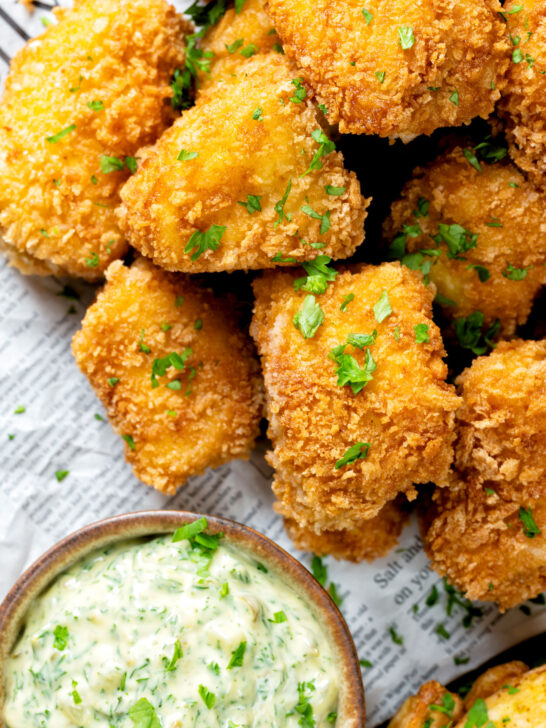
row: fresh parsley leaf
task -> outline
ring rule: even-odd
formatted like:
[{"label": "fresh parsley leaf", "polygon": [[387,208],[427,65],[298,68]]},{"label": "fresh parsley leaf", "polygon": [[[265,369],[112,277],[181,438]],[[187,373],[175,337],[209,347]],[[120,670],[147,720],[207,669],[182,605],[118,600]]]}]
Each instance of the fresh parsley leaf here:
[{"label": "fresh parsley leaf", "polygon": [[213,708],[215,704],[215,694],[211,692],[203,685],[199,685],[198,692],[206,706],[209,710]]},{"label": "fresh parsley leaf", "polygon": [[321,159],[330,153],[335,150],[335,143],[330,140],[321,128],[314,130],[311,134],[312,138],[319,144],[319,148],[315,153],[309,166],[305,172],[301,176],[305,176],[314,169],[321,169],[323,165]]},{"label": "fresh parsley leaf", "polygon": [[289,99],[292,103],[299,104],[307,98],[307,92],[303,84],[303,78],[296,78],[291,81],[291,84],[295,86],[296,90],[295,90],[293,95]]},{"label": "fresh parsley leaf", "polygon": [[490,271],[486,267],[479,265],[475,264],[467,265],[467,269],[473,269],[477,272],[480,282],[486,282],[490,277]]},{"label": "fresh parsley leaf", "polygon": [[482,334],[482,328],[484,324],[484,314],[478,310],[466,317],[455,319],[454,324],[455,331],[460,345],[464,348],[469,349],[475,354],[479,356],[484,354],[489,347],[493,347],[492,339],[497,335],[500,330],[500,322],[497,318],[494,323]]},{"label": "fresh parsley leaf", "polygon": [[453,307],[456,306],[456,302],[451,299],[448,298],[437,292],[434,299],[434,302],[440,305],[445,306],[449,306]]},{"label": "fresh parsley leaf", "polygon": [[376,70],[375,75],[378,80],[380,84],[384,84],[383,83],[385,79],[386,73],[385,71],[377,71]]},{"label": "fresh parsley leaf", "polygon": [[239,51],[240,55],[245,56],[243,57],[249,58],[255,54],[259,51],[258,47],[255,44],[251,43],[250,44],[246,46],[241,50]]},{"label": "fresh parsley leaf", "polygon": [[146,698],[142,697],[133,705],[129,709],[128,713],[131,720],[134,724],[134,728],[163,728],[154,708]]},{"label": "fresh parsley leaf", "polygon": [[306,262],[302,262],[302,266],[307,274],[306,277],[299,278],[294,281],[294,287],[296,291],[300,290],[304,290],[310,293],[321,294],[326,291],[328,283],[334,281],[338,273],[334,270],[328,267],[332,259],[326,255],[319,255],[313,260]]},{"label": "fresh parsley leaf", "polygon": [[252,117],[253,120],[259,121],[263,121],[263,110],[261,107],[257,107],[254,111]]},{"label": "fresh parsley leaf", "polygon": [[213,224],[207,231],[197,231],[193,233],[185,247],[184,252],[188,253],[195,249],[195,251],[191,256],[192,261],[196,260],[207,250],[215,251],[219,248],[221,239],[226,230],[226,226],[221,226]]},{"label": "fresh parsley leaf", "polygon": [[541,530],[537,525],[533,517],[531,506],[527,509],[523,507],[520,507],[519,512],[519,518],[523,525],[523,534],[529,538],[533,538],[537,535],[541,535]]},{"label": "fresh parsley leaf", "polygon": [[122,434],[122,438],[127,444],[129,446],[130,450],[134,451],[135,449],[135,445],[134,440],[132,436],[127,434]]},{"label": "fresh parsley leaf", "polygon": [[335,604],[339,607],[343,603],[343,599],[338,593],[336,585],[331,581],[328,588],[328,593]]},{"label": "fresh parsley leaf", "polygon": [[485,725],[488,720],[488,712],[486,703],[482,698],[478,698],[468,712],[464,728],[485,728]]},{"label": "fresh parsley leaf", "polygon": [[416,343],[420,344],[425,343],[429,343],[429,328],[427,324],[422,323],[414,325],[415,339]]},{"label": "fresh parsley leaf", "polygon": [[450,96],[449,97],[449,101],[453,103],[454,105],[459,106],[459,94],[457,90],[454,90]]},{"label": "fresh parsley leaf", "polygon": [[58,482],[62,482],[69,474],[69,470],[58,470],[55,472],[55,476]]},{"label": "fresh parsley leaf", "polygon": [[236,39],[233,43],[229,44],[225,44],[225,47],[229,54],[231,54],[235,53],[238,49],[242,47],[244,40],[243,38],[238,38],[240,39]]},{"label": "fresh parsley leaf", "polygon": [[230,670],[235,667],[240,667],[243,665],[244,655],[246,650],[247,642],[243,640],[234,651],[232,651],[231,657],[226,669]]},{"label": "fresh parsley leaf", "polygon": [[76,124],[71,124],[66,128],[51,136],[46,137],[46,141],[50,143],[55,144],[59,142],[63,138],[72,132],[76,129]]},{"label": "fresh parsley leaf", "polygon": [[84,261],[86,266],[89,267],[97,267],[99,264],[100,260],[98,254],[95,252],[91,252],[89,257],[85,258]]},{"label": "fresh parsley leaf", "polygon": [[60,651],[64,651],[68,644],[68,639],[69,635],[68,628],[65,626],[57,625],[53,632],[54,639],[53,646],[56,649]]},{"label": "fresh parsley leaf", "polygon": [[358,349],[362,350],[366,347],[371,345],[375,342],[377,335],[377,330],[374,330],[372,334],[361,334],[349,333],[347,337],[347,344],[351,345]]},{"label": "fresh parsley leaf", "polygon": [[383,322],[386,318],[392,314],[392,308],[389,299],[387,290],[383,290],[379,299],[373,308],[375,318],[378,323]]},{"label": "fresh parsley leaf", "polygon": [[366,8],[362,9],[362,14],[367,25],[369,25],[371,22],[373,18],[373,14],[366,9],[364,9]]},{"label": "fresh parsley leaf", "polygon": [[402,49],[405,50],[409,49],[413,46],[415,42],[415,38],[413,30],[411,26],[400,26],[398,29],[399,42]]},{"label": "fresh parsley leaf", "polygon": [[335,464],[335,470],[339,469],[347,465],[355,462],[359,459],[366,459],[370,447],[370,443],[358,442],[347,449],[343,456]]},{"label": "fresh parsley leaf", "polygon": [[354,300],[355,297],[353,293],[349,293],[344,299],[340,306],[340,311],[345,312],[349,303]]},{"label": "fresh parsley leaf", "polygon": [[424,218],[428,217],[430,203],[426,198],[420,197],[417,202],[417,206],[413,213],[414,217],[418,219],[418,218],[422,217]]},{"label": "fresh parsley leaf", "polygon": [[464,156],[467,160],[478,172],[482,173],[482,169],[477,157],[473,150],[465,148],[463,151]]},{"label": "fresh parsley leaf", "polygon": [[26,408],[25,407],[20,405],[19,407],[18,405],[14,411],[14,414],[21,414],[26,412]]},{"label": "fresh parsley leaf", "polygon": [[188,161],[196,158],[200,155],[199,154],[198,152],[190,151],[183,149],[182,148],[177,157],[177,161]]},{"label": "fresh parsley leaf", "polygon": [[208,527],[208,523],[206,517],[202,517],[192,522],[185,524],[177,529],[173,535],[172,540],[173,543],[178,542],[182,540],[194,538],[198,534],[202,533]]},{"label": "fresh parsley leaf", "polygon": [[121,171],[124,167],[124,161],[118,157],[112,156],[102,155],[100,160],[100,164],[101,170],[104,174],[108,174],[117,171]]},{"label": "fresh parsley leaf", "polygon": [[323,586],[325,586],[328,577],[327,566],[323,563],[322,558],[314,554],[312,558],[311,564],[311,568],[313,575],[318,582]]},{"label": "fresh parsley leaf", "polygon": [[394,643],[398,645],[403,645],[404,641],[402,636],[397,633],[395,626],[391,626],[390,628],[389,626],[389,633],[391,638],[393,642]]},{"label": "fresh parsley leaf", "polygon": [[294,316],[293,321],[294,326],[301,332],[304,338],[312,338],[324,320],[324,313],[319,304],[317,303],[314,295],[307,295],[304,300],[302,306]]},{"label": "fresh parsley leaf", "polygon": [[326,193],[331,196],[337,196],[341,195],[345,193],[346,189],[345,187],[337,187],[330,185],[326,185],[325,188]]},{"label": "fresh parsley leaf", "polygon": [[460,254],[476,247],[477,243],[478,235],[473,233],[457,224],[448,225],[443,223],[438,223],[438,234],[432,237],[437,244],[446,243],[448,250],[448,258],[453,259],[464,259]]},{"label": "fresh parsley leaf", "polygon": [[247,194],[247,201],[238,201],[238,204],[242,205],[247,211],[251,215],[255,212],[262,212],[261,202],[260,204],[261,196]]},{"label": "fresh parsley leaf", "polygon": [[87,103],[88,108],[93,111],[100,111],[104,109],[104,106],[102,101],[98,100],[94,100],[92,101]]},{"label": "fresh parsley leaf", "polygon": [[296,258],[290,257],[284,257],[281,252],[277,253],[271,258],[272,262],[285,263],[295,263],[297,262]]},{"label": "fresh parsley leaf", "polygon": [[163,664],[164,662],[166,672],[170,672],[175,670],[177,661],[183,657],[183,653],[181,645],[180,640],[176,640],[173,651],[173,654],[169,662],[167,657],[163,657]]},{"label": "fresh parsley leaf", "polygon": [[331,350],[328,356],[338,365],[336,372],[338,386],[342,386],[349,385],[355,395],[359,393],[369,381],[373,379],[372,375],[377,366],[368,348],[366,350],[364,368],[360,367],[357,361],[352,355],[344,354],[345,344]]},{"label": "fresh parsley leaf", "polygon": [[425,601],[426,606],[430,608],[437,604],[439,600],[439,593],[436,585],[433,585],[430,593],[427,597]]},{"label": "fresh parsley leaf", "polygon": [[276,623],[282,623],[287,621],[287,617],[284,611],[280,610],[280,611],[275,612],[273,616],[273,619],[268,619],[269,622]]},{"label": "fresh parsley leaf", "polygon": [[533,267],[529,266],[522,268],[518,268],[507,262],[507,268],[501,274],[506,278],[515,281],[520,281],[526,278],[528,270],[529,270]]},{"label": "fresh parsley leaf", "polygon": [[283,220],[290,221],[292,215],[285,213],[284,208],[285,205],[291,190],[292,183],[292,179],[289,179],[285,192],[282,198],[275,204],[274,209],[278,216],[278,220],[275,222],[274,227],[278,226]]},{"label": "fresh parsley leaf", "polygon": [[107,381],[110,387],[113,387],[120,381],[118,377],[111,377],[107,379]]}]

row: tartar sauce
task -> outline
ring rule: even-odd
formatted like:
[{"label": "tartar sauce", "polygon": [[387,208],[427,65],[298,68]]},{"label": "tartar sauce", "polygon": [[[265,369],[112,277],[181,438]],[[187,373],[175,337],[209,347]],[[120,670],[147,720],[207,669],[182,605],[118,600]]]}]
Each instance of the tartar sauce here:
[{"label": "tartar sauce", "polygon": [[328,728],[335,725],[339,686],[334,654],[323,628],[305,601],[283,579],[248,553],[219,538],[205,534],[205,518],[166,536],[127,541],[94,552],[61,575],[33,602],[25,621],[24,630],[8,660],[3,718],[9,728],[295,728]]}]

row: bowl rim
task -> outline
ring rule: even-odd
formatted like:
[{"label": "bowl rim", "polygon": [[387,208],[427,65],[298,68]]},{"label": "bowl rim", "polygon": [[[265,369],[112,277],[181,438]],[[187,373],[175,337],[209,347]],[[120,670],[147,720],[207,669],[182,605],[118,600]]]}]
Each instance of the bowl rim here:
[{"label": "bowl rim", "polygon": [[[366,716],[364,690],[356,648],[343,616],[329,595],[306,567],[270,538],[250,527],[233,520],[217,516],[178,510],[146,510],[120,514],[93,522],[73,532],[56,543],[31,564],[16,581],[0,605],[0,706],[2,705],[5,683],[4,666],[22,625],[30,604],[57,576],[86,555],[95,550],[113,543],[134,538],[172,532],[182,525],[204,517],[207,521],[207,532],[216,533],[222,530],[227,540],[258,556],[298,591],[316,615],[325,631],[339,663],[340,691],[338,714],[339,725],[345,728],[364,728]],[[0,714],[0,726],[5,726]]]}]

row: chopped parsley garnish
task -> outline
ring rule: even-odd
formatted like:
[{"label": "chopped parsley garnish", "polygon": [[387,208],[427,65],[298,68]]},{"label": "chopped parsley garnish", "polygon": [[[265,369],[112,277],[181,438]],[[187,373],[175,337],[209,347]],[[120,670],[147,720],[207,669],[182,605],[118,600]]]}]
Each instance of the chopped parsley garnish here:
[{"label": "chopped parsley garnish", "polygon": [[254,111],[252,117],[253,120],[259,121],[263,121],[263,110],[261,107],[257,107]]},{"label": "chopped parsley garnish", "polygon": [[533,517],[531,506],[527,509],[523,507],[520,507],[519,512],[519,518],[522,522],[523,530],[524,535],[529,538],[533,538],[537,535],[541,535],[541,530],[537,525]]},{"label": "chopped parsley garnish", "polygon": [[46,141],[53,144],[57,143],[63,138],[72,132],[76,129],[76,124],[71,124],[66,128],[51,136],[46,137]]},{"label": "chopped parsley garnish", "polygon": [[480,265],[474,264],[467,265],[467,269],[473,269],[477,272],[480,282],[486,282],[490,277],[490,271],[485,267]]},{"label": "chopped parsley garnish", "polygon": [[457,90],[454,90],[450,96],[449,97],[449,101],[453,103],[454,105],[459,106],[459,94]]},{"label": "chopped parsley garnish", "polygon": [[314,130],[311,134],[312,138],[320,145],[317,151],[316,151],[310,164],[306,171],[301,175],[302,177],[306,175],[311,171],[315,169],[321,169],[323,165],[321,159],[330,153],[335,150],[335,143],[330,140],[321,128]]},{"label": "chopped parsley garnish", "polygon": [[326,291],[328,283],[334,281],[338,273],[327,266],[331,261],[331,257],[324,255],[319,255],[313,260],[306,262],[302,262],[302,266],[307,274],[306,277],[299,278],[294,281],[294,287],[296,291],[303,290],[315,294],[321,294]]},{"label": "chopped parsley garnish", "polygon": [[103,416],[102,418],[102,415],[96,413],[95,415],[94,413],[94,418],[98,421],[104,422],[105,420]]},{"label": "chopped parsley garnish", "polygon": [[296,78],[291,81],[291,84],[295,86],[295,90],[293,94],[289,99],[292,103],[299,104],[307,98],[307,92],[305,88],[302,83],[304,79],[302,78]]},{"label": "chopped parsley garnish", "polygon": [[349,293],[344,299],[340,306],[340,311],[345,312],[349,303],[354,300],[355,297],[353,293]]},{"label": "chopped parsley garnish", "polygon": [[302,682],[298,684],[298,693],[299,699],[297,704],[294,708],[295,712],[301,715],[301,717],[298,721],[298,725],[302,726],[302,728],[313,728],[317,725],[314,719],[312,706],[309,701],[309,697],[305,693],[306,689],[313,691],[316,689],[312,682]]},{"label": "chopped parsley garnish", "polygon": [[502,145],[493,143],[493,139],[491,135],[487,135],[482,142],[478,144],[473,148],[483,160],[491,164],[499,161],[506,157],[507,153],[507,147]]},{"label": "chopped parsley garnish", "polygon": [[466,317],[455,319],[454,324],[455,331],[460,345],[464,348],[469,349],[475,354],[479,356],[484,354],[488,348],[493,348],[492,339],[497,335],[500,330],[501,325],[498,318],[486,331],[482,333],[482,329],[484,324],[484,314],[478,310]]},{"label": "chopped parsley garnish", "polygon": [[374,17],[373,14],[366,9],[362,9],[362,14],[367,25],[369,25]]},{"label": "chopped parsley garnish", "polygon": [[111,388],[112,387],[113,387],[120,381],[118,377],[111,377],[107,379],[107,381]]},{"label": "chopped parsley garnish", "polygon": [[433,606],[438,602],[439,598],[439,593],[437,588],[435,584],[433,586],[430,593],[427,597],[425,601],[426,606],[430,608],[431,607]]},{"label": "chopped parsley garnish", "polygon": [[437,244],[446,243],[448,250],[448,258],[453,259],[465,259],[460,254],[476,247],[478,234],[473,233],[457,224],[450,224],[438,223],[438,234],[432,237]]},{"label": "chopped parsley garnish", "polygon": [[318,104],[318,107],[321,112],[326,115],[328,114],[328,110],[327,107],[323,104]]},{"label": "chopped parsley garnish", "polygon": [[98,100],[94,100],[92,101],[87,103],[88,108],[93,111],[100,111],[104,109],[104,106],[102,101]]},{"label": "chopped parsley garnish", "polygon": [[76,689],[78,684],[76,680],[72,680],[72,686],[73,690],[70,693],[73,699],[74,704],[77,705],[82,703],[82,701],[81,697]]},{"label": "chopped parsley garnish", "polygon": [[450,634],[447,630],[444,625],[440,623],[436,626],[435,631],[440,637],[446,640],[450,639]]},{"label": "chopped parsley garnish", "polygon": [[98,254],[95,252],[91,252],[90,256],[84,259],[85,265],[88,267],[97,267],[99,264],[100,260]]},{"label": "chopped parsley garnish", "polygon": [[151,350],[150,349],[144,342],[145,329],[141,329],[141,335],[139,343],[139,350],[145,353],[145,354],[149,354]]},{"label": "chopped parsley garnish", "polygon": [[506,278],[515,281],[520,281],[526,278],[528,270],[532,268],[532,266],[528,266],[523,268],[518,268],[507,262],[507,268],[502,271],[502,275]]},{"label": "chopped parsley garnish", "polygon": [[426,198],[420,197],[417,202],[417,206],[413,213],[414,217],[418,219],[420,217],[428,217],[430,203]]},{"label": "chopped parsley garnish", "polygon": [[515,687],[508,684],[502,686],[503,689],[507,690],[508,694],[512,695],[518,693],[519,691],[519,689]]},{"label": "chopped parsley garnish", "polygon": [[433,704],[429,706],[429,710],[433,712],[438,712],[446,715],[447,717],[452,718],[453,716],[453,710],[455,706],[455,702],[453,696],[447,691],[442,698],[442,704]]},{"label": "chopped parsley garnish", "polygon": [[182,540],[194,538],[198,534],[202,533],[208,526],[207,518],[203,517],[189,523],[187,523],[177,529],[173,535],[172,540],[173,543],[178,542]]},{"label": "chopped parsley garnish", "polygon": [[221,599],[225,598],[230,592],[228,582],[224,582],[220,588],[219,592],[220,596]]},{"label": "chopped parsley garnish", "polygon": [[189,347],[186,347],[182,353],[172,352],[164,357],[154,359],[152,364],[151,381],[152,388],[157,388],[159,384],[157,377],[164,376],[171,366],[178,371],[185,369],[187,361],[194,351]]},{"label": "chopped parsley garnish", "polygon": [[199,318],[195,321],[194,325],[194,329],[197,330],[202,330],[203,326],[202,320]]},{"label": "chopped parsley garnish", "polygon": [[371,668],[373,665],[369,660],[365,659],[360,659],[359,662],[360,666],[366,668]]},{"label": "chopped parsley garnish", "polygon": [[328,356],[332,360],[338,365],[336,372],[338,386],[342,386],[349,385],[355,395],[364,388],[367,383],[373,379],[372,375],[377,366],[368,348],[366,350],[364,368],[360,367],[356,359],[352,356],[344,353],[347,343],[331,350]]},{"label": "chopped parsley garnish", "polygon": [[198,152],[190,151],[183,149],[182,148],[177,157],[177,161],[188,161],[196,158],[200,155],[199,154]]},{"label": "chopped parsley garnish", "polygon": [[313,575],[318,582],[323,586],[325,586],[328,577],[327,568],[325,564],[323,563],[322,558],[314,554],[311,563],[311,568]]},{"label": "chopped parsley garnish", "polygon": [[207,231],[197,231],[193,233],[185,247],[184,252],[188,253],[195,249],[195,251],[191,256],[192,261],[197,260],[205,251],[209,250],[214,251],[218,249],[220,244],[221,239],[227,227],[213,224]]},{"label": "chopped parsley garnish", "polygon": [[324,313],[319,304],[317,303],[314,295],[307,295],[304,300],[302,306],[294,316],[293,321],[294,326],[301,332],[304,338],[312,338],[315,334],[317,330],[324,320]]},{"label": "chopped parsley garnish", "polygon": [[343,456],[335,464],[335,468],[336,470],[353,463],[360,459],[366,459],[370,447],[370,443],[358,442],[347,449]]},{"label": "chopped parsley garnish", "polygon": [[128,713],[131,720],[134,724],[134,728],[163,728],[154,708],[146,698],[141,697],[134,705],[130,707]]},{"label": "chopped parsley garnish", "polygon": [[55,472],[55,476],[58,482],[61,482],[68,476],[69,472],[68,470],[58,470]]},{"label": "chopped parsley garnish", "polygon": [[414,325],[415,339],[416,343],[420,344],[425,343],[429,343],[429,325],[422,323]]},{"label": "chopped parsley garnish", "polygon": [[464,156],[467,160],[477,171],[481,173],[482,169],[477,157],[473,150],[465,148],[463,151]]},{"label": "chopped parsley garnish", "polygon": [[341,195],[345,193],[346,189],[345,187],[337,187],[330,185],[326,185],[325,188],[326,193],[331,196],[337,196]]},{"label": "chopped parsley garnish", "polygon": [[314,219],[317,219],[321,221],[320,234],[325,234],[330,228],[330,216],[331,212],[327,211],[324,215],[321,215],[314,210],[311,206],[306,204],[302,206],[301,211],[305,214]]},{"label": "chopped parsley garnish", "polygon": [[278,216],[278,220],[274,224],[275,227],[279,225],[284,220],[291,221],[291,215],[284,212],[284,205],[285,205],[291,190],[292,183],[292,179],[289,179],[285,192],[282,198],[275,204],[274,209]]},{"label": "chopped parsley garnish", "polygon": [[404,641],[402,636],[398,634],[395,627],[391,626],[390,628],[389,626],[389,633],[391,638],[393,642],[394,643],[398,645],[403,645]]},{"label": "chopped parsley garnish", "polygon": [[205,686],[201,684],[198,689],[201,697],[206,706],[209,710],[213,708],[215,704],[215,694],[209,691]]},{"label": "chopped parsley garnish", "polygon": [[336,587],[335,583],[331,582],[328,588],[328,593],[335,604],[339,607],[343,603],[343,598],[339,594]]},{"label": "chopped parsley garnish", "polygon": [[53,632],[54,639],[53,646],[56,649],[60,651],[64,651],[68,644],[68,638],[69,634],[68,629],[66,626],[57,625]]},{"label": "chopped parsley garnish", "polygon": [[488,713],[487,706],[485,702],[482,698],[478,698],[468,712],[466,719],[465,728],[486,728],[485,724],[486,724],[489,718]]},{"label": "chopped parsley garnish", "polygon": [[400,339],[400,333],[399,326],[396,326],[394,330],[394,336],[396,341],[399,341]]},{"label": "chopped parsley garnish", "polygon": [[272,262],[285,263],[295,263],[297,262],[296,258],[290,257],[284,257],[281,252],[277,253],[271,258]]},{"label": "chopped parsley garnish", "polygon": [[402,26],[398,28],[399,43],[402,49],[405,50],[409,49],[413,46],[415,42],[415,38],[413,30],[411,26]]},{"label": "chopped parsley garnish", "polygon": [[437,292],[434,299],[434,303],[436,303],[443,306],[456,306],[456,302],[444,296],[440,293]]},{"label": "chopped parsley garnish", "polygon": [[255,54],[258,53],[258,48],[255,44],[251,43],[250,44],[244,47],[239,53],[243,56],[247,58],[249,58]]},{"label": "chopped parsley garnish", "polygon": [[21,414],[26,412],[26,408],[25,407],[20,405],[19,407],[18,405],[14,411],[14,414]]},{"label": "chopped parsley garnish", "polygon": [[389,299],[387,290],[383,290],[380,297],[378,301],[373,308],[375,318],[378,323],[383,322],[386,318],[392,314],[392,308]]},{"label": "chopped parsley garnish", "polygon": [[225,44],[225,47],[229,54],[233,54],[234,53],[240,48],[241,48],[244,42],[244,38],[238,38],[240,39],[236,39],[233,43],[229,44]]},{"label": "chopped parsley garnish", "polygon": [[523,54],[521,49],[519,48],[515,48],[512,53],[512,54],[511,58],[513,63],[517,64],[523,61]]},{"label": "chopped parsley garnish", "polygon": [[327,716],[327,721],[332,724],[336,724],[335,723],[337,719],[337,712],[335,711],[331,711]]},{"label": "chopped parsley garnish", "polygon": [[135,445],[134,440],[132,436],[127,434],[123,434],[125,435],[122,435],[122,438],[127,444],[132,451],[134,451],[135,447]]},{"label": "chopped parsley garnish", "polygon": [[170,661],[165,657],[162,658],[165,668],[166,672],[170,672],[175,670],[177,661],[183,657],[183,653],[181,644],[180,640],[176,640],[173,651],[173,654]]},{"label": "chopped parsley garnish", "polygon": [[262,212],[261,202],[260,204],[261,196],[247,194],[247,201],[238,201],[238,204],[242,205],[247,211],[251,215],[255,212]]},{"label": "chopped parsley garnish", "polygon": [[164,320],[161,324],[161,328],[163,332],[168,332],[172,327],[173,326],[169,324],[165,321]]},{"label": "chopped parsley garnish", "polygon": [[104,174],[108,174],[117,171],[121,171],[124,167],[124,161],[118,157],[112,156],[102,155],[100,160],[100,164],[101,170]]},{"label": "chopped parsley garnish", "polygon": [[287,617],[284,611],[280,610],[280,611],[275,612],[273,616],[273,619],[268,619],[269,622],[274,623],[282,623],[287,621]]},{"label": "chopped parsley garnish", "polygon": [[455,665],[463,665],[467,664],[470,660],[470,657],[466,656],[467,657],[453,656],[453,661]]},{"label": "chopped parsley garnish", "polygon": [[372,334],[361,334],[349,333],[347,337],[347,343],[361,350],[368,346],[372,345],[375,341],[377,336],[377,330],[374,330]]},{"label": "chopped parsley garnish", "polygon": [[376,70],[375,75],[381,85],[384,81],[385,77],[386,74],[385,71],[377,71]]},{"label": "chopped parsley garnish", "polygon": [[240,667],[243,665],[244,655],[246,650],[247,642],[243,640],[234,651],[232,651],[231,657],[226,669],[230,670],[235,667]]}]

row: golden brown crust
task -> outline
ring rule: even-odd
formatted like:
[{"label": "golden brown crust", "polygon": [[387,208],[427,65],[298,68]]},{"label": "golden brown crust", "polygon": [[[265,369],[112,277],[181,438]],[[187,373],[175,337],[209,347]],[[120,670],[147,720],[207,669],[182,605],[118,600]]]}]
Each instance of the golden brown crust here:
[{"label": "golden brown crust", "polygon": [[368,520],[356,519],[352,527],[342,530],[327,530],[320,533],[315,532],[310,526],[303,526],[292,518],[285,517],[284,525],[296,548],[322,555],[329,554],[338,559],[344,559],[355,562],[359,562],[365,559],[370,561],[386,555],[398,542],[398,538],[408,518],[408,512],[397,499],[385,505],[374,518]]},{"label": "golden brown crust", "polygon": [[238,14],[233,7],[228,9],[220,22],[207,31],[200,46],[203,51],[215,54],[210,60],[210,73],[199,72],[198,79],[200,90],[205,90],[212,84],[232,75],[240,72],[240,65],[245,63],[252,55],[281,51],[280,40],[269,17],[265,11],[263,0],[245,0],[241,10]]},{"label": "golden brown crust", "polygon": [[[504,24],[498,14],[502,6],[495,0],[430,0],[426,3],[416,3],[409,0],[368,0],[364,8],[374,16],[369,23],[363,14],[363,3],[356,0],[267,0],[266,7],[281,38],[286,53],[296,60],[302,74],[315,92],[318,102],[327,105],[329,123],[339,123],[340,132],[375,134],[408,140],[419,134],[429,134],[441,126],[457,126],[469,122],[476,116],[488,117],[505,83],[503,76],[508,65],[508,45]],[[399,27],[412,27],[415,43],[407,51],[401,48],[398,31]],[[376,75],[385,72],[383,83]]]},{"label": "golden brown crust", "polygon": [[[251,331],[261,356],[268,402],[269,434],[274,448],[268,457],[275,470],[273,488],[280,501],[278,510],[304,527],[312,527],[316,532],[354,527],[355,520],[374,518],[385,504],[402,492],[414,498],[414,483],[433,481],[444,486],[452,458],[454,412],[460,403],[452,387],[444,382],[447,370],[442,358],[444,352],[440,333],[431,319],[431,294],[414,273],[396,263],[368,266],[342,272],[318,299],[326,317],[314,337],[306,340],[291,322],[307,293],[294,291],[291,273],[269,273],[254,282],[256,301]],[[372,380],[356,396],[348,386],[337,386],[336,364],[327,357],[332,348],[344,343],[349,333],[371,334],[375,328],[379,335],[370,350],[377,364]],[[356,441],[372,443],[367,458],[336,470],[334,465]],[[375,321],[373,307],[386,289],[394,312],[380,324]],[[429,343],[416,344],[414,327],[418,324],[428,325]],[[350,293],[355,296],[343,313],[339,307]],[[361,367],[365,354],[349,347]],[[395,338],[398,325],[399,341]]]},{"label": "golden brown crust", "polygon": [[[455,318],[468,315],[477,310],[483,312],[487,327],[499,317],[505,337],[514,334],[515,328],[526,321],[534,298],[542,285],[546,283],[546,201],[512,164],[489,164],[480,160],[481,173],[465,158],[462,148],[456,147],[425,168],[418,168],[404,189],[401,198],[392,204],[390,217],[384,222],[384,235],[391,242],[407,225],[413,229],[405,238],[407,253],[438,247],[443,253],[437,257],[430,257],[430,277],[439,293],[457,305],[443,305],[447,316]],[[446,243],[436,244],[430,237],[438,234],[439,224],[457,224],[478,236],[476,247],[463,252],[461,260],[448,257]],[[523,280],[512,280],[505,275],[510,272],[508,264],[519,269],[529,268]],[[427,216],[415,216],[419,198],[429,201]],[[484,283],[476,270],[468,266],[485,266],[490,276]]]},{"label": "golden brown crust", "polygon": [[[497,602],[502,611],[537,595],[546,588],[546,504],[544,497],[546,462],[544,447],[546,440],[546,341],[504,341],[487,357],[480,357],[458,378],[464,403],[458,414],[459,431],[456,446],[456,461],[459,471],[455,473],[453,487],[434,492],[432,505],[422,520],[425,549],[437,571],[473,599]],[[531,515],[540,533],[532,533],[526,514]]]},{"label": "golden brown crust", "polygon": [[470,710],[478,698],[485,699],[500,690],[506,685],[511,685],[515,679],[521,676],[529,670],[529,667],[524,663],[520,661],[514,661],[495,666],[487,670],[477,678],[469,692],[464,699],[464,705],[466,711]]},{"label": "golden brown crust", "polygon": [[[166,132],[138,171],[123,187],[123,225],[132,244],[144,254],[166,269],[197,272],[274,267],[277,254],[297,260],[310,260],[318,254],[311,244],[324,244],[320,251],[337,259],[351,255],[364,238],[363,224],[368,202],[360,195],[360,186],[355,175],[344,170],[341,152],[332,152],[321,159],[322,166],[305,173],[320,145],[310,135],[320,128],[316,112],[309,99],[297,104],[290,101],[296,87],[290,83],[296,74],[284,57],[274,53],[255,56],[242,65],[239,76],[231,77],[201,93],[195,106],[189,110]],[[192,235],[209,230],[212,225],[226,226],[217,250],[207,250],[194,260],[185,249]],[[240,202],[246,202],[248,194],[260,196],[261,211],[249,212]],[[283,211],[291,217],[277,224],[280,216],[275,208],[285,194],[291,180],[291,187]],[[181,149],[196,153],[198,157],[185,161],[176,160]],[[325,185],[346,188],[341,195],[327,195]],[[306,203],[323,219],[316,219],[300,210]],[[328,214],[330,227],[322,222]],[[257,109],[262,121],[254,119]]]},{"label": "golden brown crust", "polygon": [[[50,26],[42,36],[29,42],[13,59],[0,108],[0,240],[0,246],[13,264],[26,273],[66,273],[92,280],[100,279],[110,262],[124,254],[127,247],[115,215],[119,187],[128,175],[128,170],[101,173],[100,156],[132,157],[142,145],[153,143],[173,118],[169,81],[175,68],[184,64],[184,33],[191,27],[163,0],[78,0],[72,10],[56,10],[59,23]],[[53,144],[45,139],[75,125],[75,129]],[[94,110],[87,105],[100,101],[103,108]]]},{"label": "golden brown crust", "polygon": [[[388,728],[423,728],[424,724],[430,728],[441,728],[453,725],[453,720],[457,720],[463,715],[462,702],[458,695],[451,693],[437,681],[429,681],[421,686],[417,694],[408,698],[388,724]],[[450,715],[443,712],[429,709],[434,705],[444,707],[443,702],[449,695],[453,704]]]},{"label": "golden brown crust", "polygon": [[[128,268],[119,261],[112,263],[107,272],[107,284],[87,312],[80,330],[73,339],[73,351],[78,364],[107,410],[112,425],[118,433],[133,438],[134,450],[127,444],[125,450],[126,458],[142,481],[166,493],[173,493],[191,476],[236,458],[247,458],[258,433],[262,409],[262,384],[252,346],[238,326],[235,312],[229,301],[215,299],[210,289],[202,288],[187,277],[165,273],[143,258]],[[185,368],[180,371],[171,366],[163,376],[158,376],[156,389],[150,386],[153,360],[167,356],[172,352],[182,354],[187,346],[192,350]],[[165,386],[175,380],[181,381],[180,389],[170,389]],[[150,352],[142,350],[141,342]]]},{"label": "golden brown crust", "polygon": [[523,5],[515,0],[511,0],[502,7],[507,19],[507,28],[513,39],[521,39],[510,51],[519,62],[512,61],[509,66],[507,82],[499,108],[505,122],[511,157],[519,167],[527,173],[533,182],[544,190],[546,185],[546,3],[542,0],[527,0]]}]

